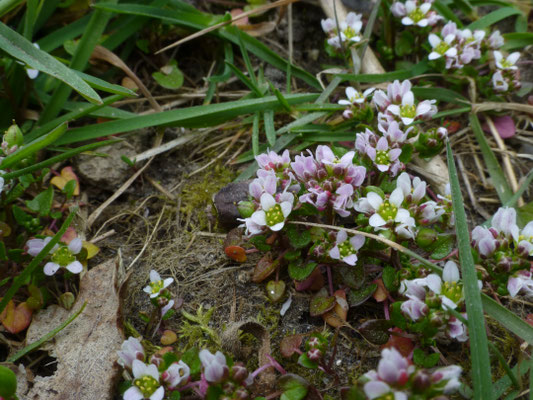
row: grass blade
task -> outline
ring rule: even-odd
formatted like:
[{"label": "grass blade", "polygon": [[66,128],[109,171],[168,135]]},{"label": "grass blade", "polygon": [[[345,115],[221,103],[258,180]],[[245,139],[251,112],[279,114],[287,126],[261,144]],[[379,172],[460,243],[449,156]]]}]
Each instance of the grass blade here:
[{"label": "grass blade", "polygon": [[469,331],[470,351],[472,362],[472,376],[474,391],[474,398],[487,400],[493,397],[490,361],[482,303],[477,281],[477,274],[471,250],[469,231],[457,173],[450,145],[447,141],[447,157],[452,197],[453,210],[456,220],[456,230],[466,307],[469,324]]},{"label": "grass blade", "polygon": [[276,133],[274,123],[274,112],[271,110],[267,110],[269,111],[265,111],[263,116],[264,122],[265,131],[267,140],[270,146],[274,146],[274,145],[276,141]]},{"label": "grass blade", "polygon": [[92,87],[96,89],[101,90],[113,94],[120,94],[126,97],[134,98],[138,96],[135,92],[120,85],[112,84],[91,75],[78,71],[73,71],[85,81]]},{"label": "grass blade", "polygon": [[456,23],[458,28],[462,28],[463,26],[462,22],[461,21],[457,16],[444,2],[440,0],[436,0],[433,4],[433,6],[438,12],[440,14],[446,18],[448,20],[452,21]]},{"label": "grass blade", "polygon": [[489,27],[499,21],[514,15],[522,15],[522,11],[516,8],[512,7],[504,7],[490,13],[484,16],[476,21],[472,22],[467,28],[471,30],[482,29]]},{"label": "grass blade", "polygon": [[[221,21],[214,19],[212,15],[205,14],[195,10],[195,12],[177,11],[135,4],[115,4],[117,5],[98,3],[93,8],[119,13],[138,15],[161,19],[168,22],[199,31]],[[242,40],[246,50],[278,69],[284,72],[287,70],[287,61],[275,53],[267,46],[249,35],[242,33]],[[225,26],[227,27],[208,33],[230,41],[238,46],[239,44],[239,29],[232,26]],[[313,75],[293,65],[291,67],[292,74],[316,89],[320,89],[320,84]]]},{"label": "grass blade", "polygon": [[427,61],[422,61],[414,66],[412,69],[406,70],[400,70],[386,73],[382,74],[360,74],[356,75],[352,74],[337,74],[338,77],[345,81],[347,80],[350,81],[364,83],[378,83],[387,82],[395,80],[403,80],[411,78],[415,76],[420,75],[427,71],[429,67]]},{"label": "grass blade", "polygon": [[[95,124],[69,130],[69,134],[59,140],[57,144],[62,145],[136,130],[148,127],[166,125],[189,127],[198,127],[213,126],[241,115],[261,111],[279,109],[280,105],[278,99],[274,96],[267,96],[262,98],[241,100],[230,102],[191,107],[183,109],[172,110],[154,114],[138,116],[127,119],[111,121],[99,124]],[[284,97],[291,105],[315,100],[318,94],[292,94]]]},{"label": "grass blade", "polygon": [[253,119],[252,132],[252,148],[254,156],[258,155],[259,153],[259,112],[255,112]]},{"label": "grass blade", "polygon": [[[104,31],[111,14],[101,10],[96,10],[93,14],[76,48],[70,64],[71,69],[82,71],[85,69],[91,55],[100,38]],[[39,122],[44,123],[48,122],[58,115],[71,92],[70,87],[61,84],[55,91],[50,100],[41,114]],[[114,3],[118,0],[102,0],[102,2],[107,2]]]},{"label": "grass blade", "polygon": [[75,90],[89,101],[97,104],[102,103],[99,95],[85,82],[70,69],[45,52],[34,47],[32,43],[19,34],[0,22],[0,48],[14,58],[26,64],[32,68],[38,70],[64,82],[69,87]]},{"label": "grass blade", "polygon": [[28,353],[36,349],[46,342],[51,339],[72,322],[82,313],[86,306],[88,302],[85,302],[76,313],[71,316],[59,326],[48,333],[38,340],[26,346],[20,350],[12,356],[7,359],[7,362],[13,363]]},{"label": "grass blade", "polygon": [[487,168],[499,198],[502,203],[507,203],[513,195],[513,193],[495,155],[491,149],[483,132],[477,115],[471,113],[470,118],[471,126],[482,153]]},{"label": "grass blade", "polygon": [[494,300],[487,296],[483,296],[482,300],[484,311],[500,323],[504,327],[518,336],[525,341],[532,345],[533,345],[533,327],[527,323],[511,311],[499,304]]}]

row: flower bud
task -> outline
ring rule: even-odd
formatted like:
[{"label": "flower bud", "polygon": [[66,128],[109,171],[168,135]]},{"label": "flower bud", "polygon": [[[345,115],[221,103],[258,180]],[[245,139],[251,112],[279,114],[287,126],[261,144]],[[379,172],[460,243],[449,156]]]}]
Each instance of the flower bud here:
[{"label": "flower bud", "polygon": [[237,208],[242,218],[249,218],[255,211],[255,207],[253,202],[249,201],[241,201],[237,204]]},{"label": "flower bud", "polygon": [[74,303],[76,299],[73,293],[69,292],[64,292],[59,298],[59,302],[61,306],[67,310],[70,310],[74,304]]},{"label": "flower bud", "polygon": [[23,145],[24,141],[23,135],[22,132],[18,126],[19,125],[13,124],[6,131],[3,137],[3,141],[6,142],[7,146],[10,148],[14,146],[20,147],[19,146]]},{"label": "flower bud", "polygon": [[430,377],[425,371],[421,370],[419,370],[416,374],[413,380],[413,391],[416,393],[424,393],[431,385],[431,381]]},{"label": "flower bud", "polygon": [[164,361],[162,355],[156,353],[151,356],[150,361],[153,364],[157,367],[159,368],[160,366],[163,362]]},{"label": "flower bud", "polygon": [[433,245],[435,241],[437,238],[437,232],[432,229],[428,228],[421,228],[418,233],[416,238],[416,242],[419,247],[423,249],[427,249],[432,245]]},{"label": "flower bud", "polygon": [[311,348],[307,353],[307,357],[312,361],[317,361],[321,359],[322,357],[322,353],[319,349],[315,348]]},{"label": "flower bud", "polygon": [[445,322],[445,317],[443,313],[439,311],[432,313],[430,317],[430,323],[434,326],[438,327],[443,325]]},{"label": "flower bud", "polygon": [[248,377],[249,373],[245,366],[242,363],[238,362],[232,367],[231,371],[231,375],[233,379],[239,383],[243,381]]},{"label": "flower bud", "polygon": [[318,338],[316,337],[311,337],[308,341],[307,343],[310,349],[311,348],[318,348],[320,346],[320,342]]},{"label": "flower bud", "polygon": [[324,168],[319,168],[317,171],[317,177],[320,179],[325,179],[328,175],[328,173],[326,169]]},{"label": "flower bud", "polygon": [[158,307],[163,307],[167,305],[169,301],[166,297],[162,296],[160,296],[156,299]]},{"label": "flower bud", "polygon": [[342,113],[343,117],[343,118],[347,119],[351,119],[353,117],[353,113],[351,109],[346,109],[345,111],[344,109],[343,115]]},{"label": "flower bud", "polygon": [[246,389],[241,387],[242,388],[238,388],[234,393],[234,399],[241,400],[247,400],[249,397],[249,393]]}]

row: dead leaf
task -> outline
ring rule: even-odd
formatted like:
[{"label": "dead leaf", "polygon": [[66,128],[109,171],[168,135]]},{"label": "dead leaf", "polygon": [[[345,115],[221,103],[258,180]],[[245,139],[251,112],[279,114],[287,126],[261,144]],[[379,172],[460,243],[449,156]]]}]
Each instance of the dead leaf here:
[{"label": "dead leaf", "polygon": [[377,284],[377,288],[373,295],[374,299],[379,303],[384,301],[387,299],[388,293],[388,292],[383,283],[382,279],[378,279],[373,282],[373,283]]},{"label": "dead leaf", "polygon": [[73,193],[74,196],[78,196],[80,193],[79,179],[70,166],[66,166],[61,171],[60,176],[54,176],[49,182],[61,190],[62,190],[69,181],[74,180],[76,181],[76,186]]},{"label": "dead leaf", "polygon": [[337,290],[334,294],[336,299],[336,303],[333,309],[322,316],[325,321],[331,326],[335,328],[339,328],[345,325],[347,317],[349,306],[346,299],[346,294],[344,290]]},{"label": "dead leaf", "polygon": [[24,330],[29,326],[32,319],[32,309],[24,302],[17,305],[11,300],[10,300],[0,316],[0,320],[7,331],[13,334],[19,333]]},{"label": "dead leaf", "polygon": [[80,293],[71,313],[58,306],[51,306],[37,314],[28,331],[26,342],[31,343],[37,340],[64,321],[86,301],[87,305],[84,312],[54,338],[54,342],[47,342],[40,348],[50,351],[51,356],[57,358],[57,369],[54,375],[45,377],[35,376],[33,387],[24,398],[36,400],[46,399],[65,400],[75,399],[79,400],[112,399],[116,380],[119,376],[116,361],[116,350],[119,350],[124,339],[122,333],[118,328],[119,296],[115,288],[116,264],[115,260],[110,260],[88,271],[80,283]]}]

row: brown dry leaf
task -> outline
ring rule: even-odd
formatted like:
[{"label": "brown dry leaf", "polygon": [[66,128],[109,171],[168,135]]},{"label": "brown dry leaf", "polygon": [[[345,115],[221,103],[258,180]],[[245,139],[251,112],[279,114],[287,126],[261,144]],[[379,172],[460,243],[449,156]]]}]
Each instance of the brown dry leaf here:
[{"label": "brown dry leaf", "polygon": [[78,196],[80,193],[79,179],[70,166],[67,166],[62,169],[59,176],[54,176],[49,182],[61,190],[62,190],[69,181],[74,180],[76,181],[76,186],[73,193],[74,196]]},{"label": "brown dry leaf", "polygon": [[36,376],[31,389],[24,398],[36,400],[47,399],[63,400],[74,399],[78,400],[113,399],[112,393],[118,374],[116,363],[116,350],[120,349],[123,338],[118,322],[120,300],[115,286],[116,264],[115,260],[109,260],[88,271],[80,282],[80,294],[71,312],[57,306],[51,306],[36,315],[27,333],[27,343],[31,343],[39,339],[45,334],[65,320],[85,302],[88,302],[84,312],[54,338],[54,340],[43,345],[41,349],[48,349],[51,356],[57,358],[57,369],[54,375],[45,377]]}]

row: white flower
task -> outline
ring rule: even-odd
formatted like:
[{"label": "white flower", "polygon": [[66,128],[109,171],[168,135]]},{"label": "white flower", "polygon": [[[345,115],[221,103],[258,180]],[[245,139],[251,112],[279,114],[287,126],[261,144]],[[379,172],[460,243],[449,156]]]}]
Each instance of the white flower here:
[{"label": "white flower", "polygon": [[133,385],[124,393],[123,398],[125,400],[140,400],[144,399],[155,400],[162,400],[164,397],[165,391],[159,382],[159,373],[157,367],[153,364],[146,365],[141,360],[134,360],[132,366],[132,370],[134,378],[133,381]]},{"label": "white flower", "polygon": [[402,151],[401,149],[397,148],[390,148],[387,139],[384,137],[380,137],[377,143],[375,148],[371,146],[366,146],[366,153],[371,160],[375,163],[377,168],[382,172],[389,171],[394,164],[398,159]]},{"label": "white flower", "polygon": [[166,288],[173,283],[174,279],[173,278],[169,278],[162,280],[158,272],[154,270],[150,270],[150,284],[143,289],[144,292],[150,294],[150,298],[155,298],[159,296],[162,290]]},{"label": "white flower", "polygon": [[488,39],[489,45],[492,49],[496,49],[502,47],[504,44],[504,39],[501,35],[499,30],[496,30],[490,35]]},{"label": "white flower", "polygon": [[426,278],[420,279],[419,283],[428,288],[441,298],[443,309],[456,309],[459,303],[463,298],[463,294],[462,285],[458,284],[460,277],[459,270],[454,261],[448,261],[443,269],[442,278],[436,274],[429,274]]},{"label": "white flower", "polygon": [[530,221],[522,230],[518,238],[518,247],[517,245],[518,250],[528,255],[533,255],[533,221]]},{"label": "white flower", "polygon": [[397,187],[401,189],[406,200],[408,202],[418,203],[426,194],[426,182],[421,180],[419,177],[414,177],[412,181],[408,173],[404,172],[398,177],[397,183]]},{"label": "white flower", "polygon": [[507,237],[511,236],[515,241],[518,239],[519,233],[519,228],[516,223],[516,211],[514,208],[506,207],[500,207],[494,215],[492,221],[492,227],[496,229],[500,233]]},{"label": "white flower", "polygon": [[176,388],[187,381],[190,375],[190,368],[185,362],[181,361],[172,363],[170,367],[165,371],[161,375],[161,379],[167,384],[170,389]]},{"label": "white flower", "polygon": [[292,211],[294,196],[288,192],[284,192],[279,197],[279,204],[271,194],[265,193],[261,196],[260,201],[262,209],[254,212],[251,217],[252,222],[259,226],[266,226],[273,231],[278,231],[282,229],[288,216]]},{"label": "white flower", "polygon": [[457,54],[457,48],[451,45],[455,39],[455,35],[451,34],[447,35],[443,40],[435,34],[431,34],[427,37],[432,47],[432,52],[428,55],[429,60],[437,59],[444,56],[449,57],[455,57]]},{"label": "white flower", "polygon": [[459,389],[460,385],[459,378],[462,372],[462,367],[455,365],[450,365],[445,367],[439,368],[432,373],[431,377],[431,381],[435,384],[439,384],[445,381],[445,386],[443,390],[445,394],[449,394],[453,393]]},{"label": "white flower", "polygon": [[204,374],[205,378],[208,382],[217,383],[221,381],[228,374],[228,368],[224,354],[219,351],[213,354],[208,350],[205,349],[200,351],[199,356],[201,362],[204,370]]},{"label": "white flower", "polygon": [[391,113],[399,117],[403,123],[403,124],[408,125],[412,124],[418,117],[425,118],[429,117],[434,114],[434,106],[435,100],[424,100],[415,106],[414,99],[414,95],[412,91],[409,91],[402,96],[401,106],[394,104],[389,105],[387,109]]},{"label": "white flower", "polygon": [[431,2],[425,2],[420,5],[420,7],[417,6],[417,2],[413,0],[409,0],[405,2],[405,9],[407,16],[403,17],[401,21],[403,25],[416,25],[421,27],[425,27],[429,25],[428,13],[431,7]]},{"label": "white flower", "polygon": [[405,301],[401,304],[401,311],[409,316],[410,319],[415,322],[424,317],[428,314],[429,308],[426,303],[416,298],[413,298]]},{"label": "white flower", "polygon": [[62,267],[74,274],[80,273],[83,269],[83,265],[76,259],[75,255],[81,251],[82,245],[82,240],[79,238],[75,238],[70,242],[68,246],[61,246],[52,254],[51,261],[45,264],[43,271],[44,271],[45,275],[52,276]]},{"label": "white flower", "polygon": [[504,92],[508,91],[509,87],[509,85],[507,81],[504,77],[501,70],[496,70],[498,71],[495,71],[492,77],[492,81],[493,87],[496,91]]},{"label": "white flower", "polygon": [[[447,329],[447,333],[449,337],[456,340],[460,342],[464,342],[468,340],[468,334],[466,326],[459,320],[453,316],[451,316],[448,322]],[[462,315],[466,318],[466,314]]]},{"label": "white flower", "polygon": [[130,337],[122,343],[120,351],[117,351],[118,357],[119,357],[118,362],[123,368],[131,369],[134,360],[139,360],[143,361],[145,359],[145,355],[143,347],[138,339],[134,337]]},{"label": "white flower", "polygon": [[174,300],[170,300],[165,306],[161,308],[161,317],[164,317],[167,312],[174,306]]},{"label": "white flower", "polygon": [[346,231],[342,230],[337,233],[335,245],[329,252],[329,256],[333,259],[339,259],[349,265],[355,265],[357,261],[357,251],[364,245],[365,239],[362,235],[356,235],[349,238],[349,241]]},{"label": "white flower", "polygon": [[[26,242],[26,247],[28,248],[27,253],[34,257],[36,257],[45,246],[52,240],[52,236],[50,236],[43,239],[31,239]],[[55,252],[59,247],[60,246],[56,244],[52,249],[50,252]]]},{"label": "white flower", "polygon": [[505,70],[516,70],[519,68],[515,65],[520,57],[520,52],[514,52],[508,55],[505,59],[503,55],[500,51],[494,51],[493,54],[496,66],[500,69]]},{"label": "white flower", "polygon": [[520,291],[528,298],[533,298],[533,285],[532,272],[523,270],[518,272],[508,279],[507,288],[510,296],[514,298]]},{"label": "white flower", "polygon": [[347,100],[342,99],[337,102],[341,105],[351,106],[357,104],[361,104],[365,102],[367,97],[369,97],[376,88],[371,88],[367,89],[362,93],[358,91],[352,87],[347,87],[345,91]]},{"label": "white flower", "polygon": [[329,37],[327,40],[328,44],[337,49],[341,49],[341,42],[348,42],[348,44],[360,42],[362,38],[360,34],[362,27],[362,20],[361,22],[362,15],[351,12],[347,14],[346,21],[340,21],[339,24],[340,32],[337,31],[337,26],[335,20],[329,18],[321,21],[322,28]]}]

